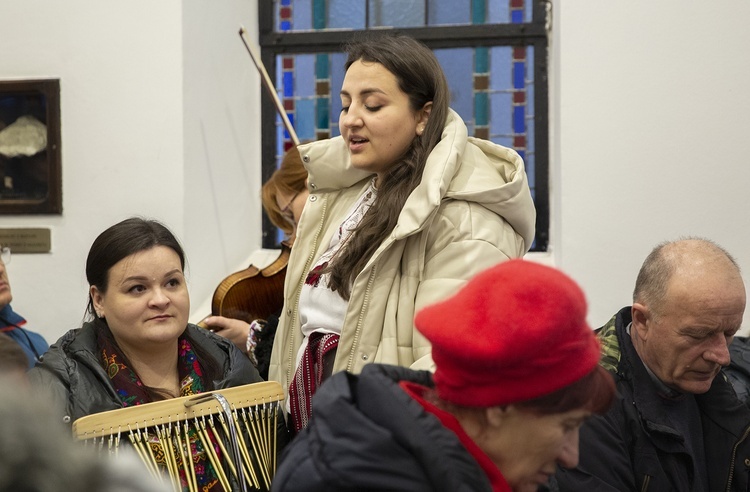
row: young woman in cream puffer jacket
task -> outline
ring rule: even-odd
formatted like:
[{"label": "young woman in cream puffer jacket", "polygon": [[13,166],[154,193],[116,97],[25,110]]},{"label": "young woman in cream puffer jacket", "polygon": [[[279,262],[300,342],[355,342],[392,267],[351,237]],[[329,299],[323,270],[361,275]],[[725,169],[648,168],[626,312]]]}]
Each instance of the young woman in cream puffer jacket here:
[{"label": "young woman in cream puffer jacket", "polygon": [[[374,362],[393,364],[418,369],[431,369],[430,344],[414,329],[413,318],[418,310],[455,292],[475,274],[501,261],[523,256],[530,248],[534,235],[536,214],[522,160],[514,150],[483,140],[468,137],[466,127],[459,115],[451,110],[440,141],[429,156],[420,183],[409,196],[399,216],[398,223],[354,281],[333,367],[333,373],[344,370],[359,374],[364,365]],[[298,226],[297,235],[288,266],[284,291],[284,307],[275,338],[268,379],[280,381],[286,392],[294,373],[296,356],[303,338],[297,313],[300,291],[309,271],[326,248],[351,207],[370,184],[373,175],[351,167],[347,145],[341,136],[300,146],[299,150],[309,174],[308,186],[310,194]]]}]

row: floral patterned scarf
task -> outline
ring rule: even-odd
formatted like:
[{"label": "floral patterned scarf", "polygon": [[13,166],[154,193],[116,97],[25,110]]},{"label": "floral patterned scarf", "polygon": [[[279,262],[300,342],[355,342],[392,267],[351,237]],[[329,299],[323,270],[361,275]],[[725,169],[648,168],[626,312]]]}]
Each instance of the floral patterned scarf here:
[{"label": "floral patterned scarf", "polygon": [[[103,333],[109,327],[100,327],[97,331],[97,343],[100,350],[101,357],[100,361],[124,407],[140,405],[154,401],[149,395],[137,374],[125,364],[109,337]],[[185,396],[197,394],[204,392],[207,385],[205,379],[203,370],[189,341],[184,334],[178,338],[178,372],[180,383],[180,396]],[[190,437],[190,446],[199,490],[209,492],[220,492],[224,490],[213,467],[209,462],[201,441],[195,432],[191,430]],[[164,455],[156,437],[150,444],[156,456]],[[181,471],[180,481],[183,490],[188,490],[188,485]],[[214,442],[214,449],[220,457],[222,452]]]}]

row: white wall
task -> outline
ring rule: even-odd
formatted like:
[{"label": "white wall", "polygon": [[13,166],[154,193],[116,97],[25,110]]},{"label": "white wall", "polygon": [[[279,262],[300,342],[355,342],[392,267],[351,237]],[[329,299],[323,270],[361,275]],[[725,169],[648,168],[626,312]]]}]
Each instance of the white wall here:
[{"label": "white wall", "polygon": [[[257,40],[256,1],[173,0],[116,2],[111,0],[70,0],[62,3],[39,0],[0,0],[0,79],[52,77],[61,78],[63,216],[0,216],[0,227],[49,227],[52,235],[52,253],[37,255],[14,255],[9,268],[15,309],[51,341],[81,322],[86,302],[85,257],[94,238],[109,225],[135,214],[163,220],[183,242],[189,258],[191,295],[200,300],[260,245],[260,238],[247,232],[260,230],[260,200],[247,197],[259,195],[258,113],[259,79],[236,33],[241,22],[246,23]],[[232,178],[242,163],[247,166],[242,179]]]},{"label": "white wall", "polygon": [[[260,185],[259,78],[236,33],[240,23],[249,28],[251,40],[257,38],[257,0],[175,0],[116,2],[109,0],[0,0],[0,78],[61,77],[62,103],[63,216],[0,216],[0,227],[51,227],[52,254],[14,256],[10,268],[15,307],[51,341],[81,321],[86,298],[84,259],[94,236],[119,219],[138,213],[164,220],[178,235],[187,249],[194,321],[206,312],[208,299],[220,279],[241,267],[251,252],[260,246]],[[538,259],[561,266],[583,285],[591,302],[590,323],[600,325],[629,300],[637,269],[654,243],[688,234],[712,237],[736,255],[746,272],[750,272],[750,227],[744,188],[750,182],[749,139],[750,98],[745,86],[750,77],[750,31],[744,26],[750,17],[750,3],[739,0],[706,3],[680,0],[555,0],[551,56],[552,251]]]},{"label": "white wall", "polygon": [[553,158],[557,179],[553,183],[555,212],[554,251],[555,262],[582,283],[591,300],[591,323],[601,325],[619,308],[629,304],[638,268],[652,247],[659,242],[685,235],[700,235],[714,239],[737,257],[748,279],[750,268],[750,216],[747,187],[750,182],[750,138],[746,137],[750,128],[750,57],[746,54],[750,41],[750,3],[743,0],[727,0],[719,2],[688,2],[680,0],[557,0],[554,6],[554,127]]},{"label": "white wall", "polygon": [[241,25],[247,29],[247,38],[258,44],[257,1],[237,0],[185,0],[183,4],[184,88],[183,101],[185,113],[184,130],[185,195],[184,200],[184,240],[189,256],[189,278],[193,311],[192,321],[196,322],[210,313],[210,298],[222,279],[232,273],[248,266],[248,257],[261,246],[261,214],[260,191],[261,184],[260,117],[260,77],[238,33]]}]

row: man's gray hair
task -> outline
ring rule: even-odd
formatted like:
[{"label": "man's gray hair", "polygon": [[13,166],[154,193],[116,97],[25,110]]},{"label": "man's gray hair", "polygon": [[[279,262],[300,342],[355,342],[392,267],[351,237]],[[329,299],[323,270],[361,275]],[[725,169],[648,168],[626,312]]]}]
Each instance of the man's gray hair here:
[{"label": "man's gray hair", "polygon": [[726,250],[712,240],[700,237],[683,237],[676,240],[663,242],[654,247],[645,260],[638,274],[633,295],[633,302],[647,305],[654,311],[658,313],[665,300],[668,284],[678,267],[683,255],[677,250],[680,245],[689,242],[697,242],[705,249],[706,253],[725,257],[740,273],[740,268],[734,257]]}]

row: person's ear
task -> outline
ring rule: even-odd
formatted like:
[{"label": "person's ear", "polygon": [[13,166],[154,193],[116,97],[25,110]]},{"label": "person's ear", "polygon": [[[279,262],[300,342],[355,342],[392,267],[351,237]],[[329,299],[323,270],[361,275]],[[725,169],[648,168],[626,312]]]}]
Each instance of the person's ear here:
[{"label": "person's ear", "polygon": [[101,318],[105,316],[103,304],[102,303],[103,299],[103,295],[96,286],[92,285],[90,288],[90,295],[95,312],[97,316]]},{"label": "person's ear", "polygon": [[633,303],[631,310],[632,323],[631,328],[633,330],[638,334],[639,338],[644,340],[648,337],[649,331],[649,322],[652,318],[652,314],[646,305],[639,303]]},{"label": "person's ear", "polygon": [[487,423],[491,426],[496,428],[501,427],[511,413],[516,411],[515,407],[510,405],[506,406],[498,406],[490,407],[485,409],[485,418]]},{"label": "person's ear", "polygon": [[425,129],[428,121],[433,103],[431,101],[426,103],[419,111],[416,128],[417,135],[421,136]]}]

